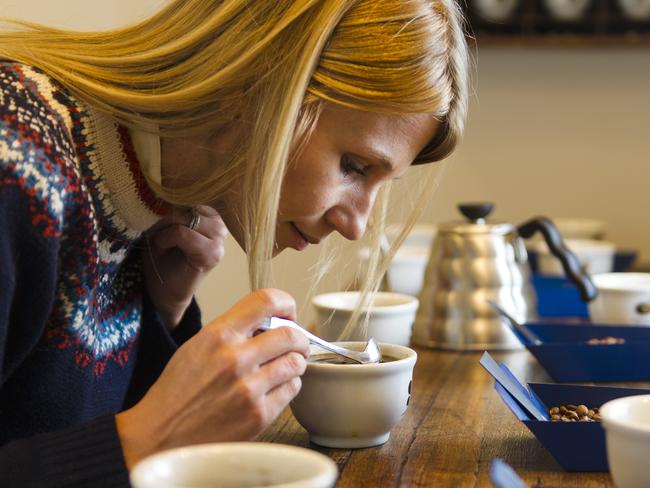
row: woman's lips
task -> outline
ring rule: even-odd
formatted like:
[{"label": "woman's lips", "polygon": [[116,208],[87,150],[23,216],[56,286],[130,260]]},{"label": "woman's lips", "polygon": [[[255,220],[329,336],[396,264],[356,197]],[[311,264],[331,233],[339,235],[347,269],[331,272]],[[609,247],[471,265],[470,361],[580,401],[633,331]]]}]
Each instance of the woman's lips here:
[{"label": "woman's lips", "polygon": [[291,227],[293,231],[291,247],[299,251],[303,250],[309,245],[309,241],[307,239],[300,231],[295,224],[291,223]]},{"label": "woman's lips", "polygon": [[292,222],[291,225],[295,232],[297,239],[296,245],[297,243],[296,249],[301,250],[305,248],[309,244],[318,244],[321,240],[312,237],[302,232],[295,223]]}]

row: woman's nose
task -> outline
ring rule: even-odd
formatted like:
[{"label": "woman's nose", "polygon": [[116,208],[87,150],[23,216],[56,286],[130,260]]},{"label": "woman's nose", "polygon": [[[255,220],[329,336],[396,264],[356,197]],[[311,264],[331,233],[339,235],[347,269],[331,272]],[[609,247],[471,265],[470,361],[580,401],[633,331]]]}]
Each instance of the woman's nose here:
[{"label": "woman's nose", "polygon": [[348,195],[343,196],[340,203],[328,211],[329,222],[343,237],[349,240],[358,240],[364,235],[370,214],[372,210],[377,193],[376,190],[359,195],[352,196]]}]

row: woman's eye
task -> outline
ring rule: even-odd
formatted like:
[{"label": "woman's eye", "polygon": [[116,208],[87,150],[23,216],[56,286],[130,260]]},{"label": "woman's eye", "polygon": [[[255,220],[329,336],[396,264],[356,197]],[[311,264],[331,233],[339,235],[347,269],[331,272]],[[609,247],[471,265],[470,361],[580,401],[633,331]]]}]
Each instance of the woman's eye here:
[{"label": "woman's eye", "polygon": [[349,158],[343,157],[341,164],[342,171],[346,175],[357,174],[362,176],[366,176],[366,171],[365,167],[353,161]]}]

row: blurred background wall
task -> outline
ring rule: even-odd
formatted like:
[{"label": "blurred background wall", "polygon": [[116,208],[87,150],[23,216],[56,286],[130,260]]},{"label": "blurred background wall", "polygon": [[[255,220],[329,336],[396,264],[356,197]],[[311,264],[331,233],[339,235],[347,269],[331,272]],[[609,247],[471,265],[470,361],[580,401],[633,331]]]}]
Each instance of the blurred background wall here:
[{"label": "blurred background wall", "polygon": [[[479,45],[475,58],[474,89],[465,139],[455,155],[439,167],[440,182],[421,220],[432,224],[457,217],[455,205],[461,201],[493,201],[496,205],[493,218],[518,223],[533,215],[543,214],[553,217],[586,217],[604,219],[608,225],[607,238],[620,246],[640,250],[640,263],[650,262],[650,221],[648,214],[650,175],[650,46],[521,48],[501,46],[484,48]],[[165,2],[159,0],[112,0],[108,2],[96,0],[3,0],[0,4],[0,15],[13,16],[84,30],[108,28],[143,18]],[[224,260],[197,293],[206,321],[223,311],[248,291],[245,257],[234,241],[229,238]],[[309,283],[305,278],[307,270],[317,255],[317,249],[308,249],[302,253],[287,251],[276,260],[277,285],[293,294],[301,308],[301,319],[309,322],[311,314],[305,298]],[[338,269],[323,281],[321,290],[336,290],[345,282],[345,270]],[[396,201],[407,196],[404,188],[398,188]]]}]

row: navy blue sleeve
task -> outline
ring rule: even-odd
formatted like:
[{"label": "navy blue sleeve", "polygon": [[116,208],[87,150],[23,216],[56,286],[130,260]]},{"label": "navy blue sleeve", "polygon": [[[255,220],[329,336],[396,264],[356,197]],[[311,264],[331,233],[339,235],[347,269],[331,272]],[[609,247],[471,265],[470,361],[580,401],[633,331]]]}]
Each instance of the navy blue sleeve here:
[{"label": "navy blue sleeve", "polygon": [[197,301],[193,299],[177,327],[171,332],[167,329],[146,292],[143,292],[142,328],[134,373],[125,402],[124,409],[129,408],[138,402],[158,378],[168,362],[179,347],[198,332],[201,328],[201,316]]},{"label": "navy blue sleeve", "polygon": [[12,442],[0,448],[0,487],[38,488],[60,487],[130,488],[128,471],[124,459],[113,415],[105,415],[89,422],[76,426]]}]

